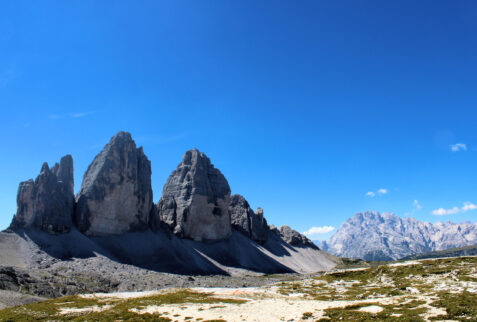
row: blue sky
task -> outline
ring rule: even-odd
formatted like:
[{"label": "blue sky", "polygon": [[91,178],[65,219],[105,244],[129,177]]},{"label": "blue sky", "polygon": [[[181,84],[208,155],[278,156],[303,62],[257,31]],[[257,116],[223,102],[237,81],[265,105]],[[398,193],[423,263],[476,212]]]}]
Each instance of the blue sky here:
[{"label": "blue sky", "polygon": [[[73,154],[77,192],[88,164],[118,130],[130,131],[152,161],[154,200],[159,201],[163,184],[186,150],[195,147],[206,153],[227,178],[233,192],[243,194],[254,208],[263,206],[268,222],[277,225],[287,224],[302,232],[314,227],[332,226],[336,228],[354,213],[367,210],[390,212],[427,221],[476,221],[477,181],[477,3],[473,1],[210,1],[176,1],[1,1],[0,6],[0,99],[2,150],[0,161],[0,228],[6,228],[16,210],[16,193],[19,182],[37,176],[44,160],[52,164],[68,153]],[[331,233],[313,235],[312,239],[326,239]]]}]

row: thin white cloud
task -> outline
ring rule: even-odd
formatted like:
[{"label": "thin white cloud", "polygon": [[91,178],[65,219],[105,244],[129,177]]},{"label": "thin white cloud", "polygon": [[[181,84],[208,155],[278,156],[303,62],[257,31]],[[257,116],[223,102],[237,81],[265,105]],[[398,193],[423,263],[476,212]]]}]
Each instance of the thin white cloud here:
[{"label": "thin white cloud", "polygon": [[418,200],[414,200],[413,202],[413,206],[415,210],[418,210],[422,208],[422,207],[419,202]]},{"label": "thin white cloud", "polygon": [[441,208],[433,210],[432,213],[433,215],[440,216],[456,214],[461,212],[465,212],[477,209],[477,205],[474,204],[470,202],[464,202],[464,205],[460,208],[456,206],[452,208],[449,209]]},{"label": "thin white cloud", "polygon": [[453,214],[457,214],[460,210],[458,207],[454,207],[450,209],[448,209],[440,208],[432,211],[432,214],[438,216],[449,215]]},{"label": "thin white cloud", "polygon": [[474,204],[470,202],[464,202],[464,206],[461,209],[462,212],[470,211],[471,210],[475,210],[477,209],[477,205]]},{"label": "thin white cloud", "polygon": [[81,118],[86,116],[91,115],[96,113],[96,111],[87,111],[85,112],[81,112],[65,114],[52,114],[48,116],[49,119],[54,120],[68,118]]},{"label": "thin white cloud", "polygon": [[450,145],[450,148],[452,152],[467,151],[467,145],[463,143],[458,143]]},{"label": "thin white cloud", "polygon": [[335,228],[332,226],[323,226],[319,227],[312,227],[308,230],[302,233],[305,235],[309,237],[313,235],[325,234],[330,232],[334,230]]},{"label": "thin white cloud", "polygon": [[388,193],[388,190],[384,188],[380,188],[382,189],[378,189],[376,192],[370,191],[369,191],[364,195],[368,197],[382,196]]},{"label": "thin white cloud", "polygon": [[91,111],[87,112],[83,112],[75,113],[71,114],[71,117],[75,118],[79,118],[87,116],[95,113],[95,111]]}]

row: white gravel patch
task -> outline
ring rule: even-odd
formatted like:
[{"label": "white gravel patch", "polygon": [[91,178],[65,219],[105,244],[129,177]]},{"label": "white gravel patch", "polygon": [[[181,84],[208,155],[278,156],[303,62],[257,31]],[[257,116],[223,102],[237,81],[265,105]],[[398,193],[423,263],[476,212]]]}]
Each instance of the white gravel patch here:
[{"label": "white gravel patch", "polygon": [[192,291],[203,293],[211,293],[214,295],[220,296],[241,295],[260,293],[261,293],[265,292],[263,288],[251,287],[246,287],[242,288],[190,288],[191,292]]},{"label": "white gravel patch", "polygon": [[361,268],[357,268],[339,269],[335,269],[331,271],[323,273],[325,274],[323,275],[328,275],[330,274],[346,272],[355,271],[363,271],[371,269],[368,267],[359,267]]},{"label": "white gravel patch", "polygon": [[407,261],[405,262],[401,262],[389,264],[387,264],[387,266],[392,267],[398,267],[407,266],[418,265],[422,264],[421,262],[417,261]]},{"label": "white gravel patch", "polygon": [[127,299],[145,297],[152,296],[165,293],[163,292],[165,291],[141,291],[137,292],[122,292],[104,293],[82,294],[79,295],[79,297],[87,299],[96,298],[108,298],[123,299]]},{"label": "white gravel patch", "polygon": [[384,309],[382,307],[375,305],[370,305],[372,306],[363,307],[358,310],[358,311],[370,313],[376,314],[382,312]]},{"label": "white gravel patch", "polygon": [[81,313],[100,312],[108,310],[112,308],[114,306],[110,305],[98,306],[94,306],[82,308],[59,308],[59,314],[65,315],[68,314]]},{"label": "white gravel patch", "polygon": [[[347,301],[320,301],[283,298],[271,298],[250,301],[243,304],[230,304],[226,303],[204,304],[197,303],[159,306],[153,305],[142,308],[133,309],[130,311],[140,314],[159,314],[162,316],[172,318],[173,320],[184,321],[186,317],[193,317],[194,320],[201,319],[206,320],[223,319],[227,321],[252,321],[256,322],[271,321],[300,321],[304,312],[309,312],[313,314],[313,319],[319,319],[325,315],[324,310],[330,308],[341,308],[358,303],[375,303],[377,300]],[[393,303],[396,300],[392,298],[380,299],[380,304],[384,305]],[[377,309],[371,309],[373,314]],[[375,307],[382,308],[378,306],[368,306]]]}]

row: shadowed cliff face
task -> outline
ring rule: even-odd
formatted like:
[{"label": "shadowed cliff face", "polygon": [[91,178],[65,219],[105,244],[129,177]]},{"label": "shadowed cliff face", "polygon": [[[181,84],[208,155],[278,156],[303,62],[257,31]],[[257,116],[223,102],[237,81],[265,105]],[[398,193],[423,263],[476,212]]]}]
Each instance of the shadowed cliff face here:
[{"label": "shadowed cliff face", "polygon": [[93,235],[97,236],[113,234],[120,234],[136,230],[145,230],[148,226],[149,218],[153,203],[153,197],[151,185],[151,169],[150,162],[145,155],[142,148],[137,148],[129,133],[119,131],[111,140],[94,160],[85,173],[81,189],[77,197],[77,206],[75,216],[77,226],[80,231],[88,235]]},{"label": "shadowed cliff face", "polygon": [[254,212],[244,197],[237,194],[231,195],[231,201],[229,209],[232,225],[235,229],[258,243],[262,244],[266,242],[268,237],[269,229],[266,219],[263,216],[263,210],[259,207],[256,212]]},{"label": "shadowed cliff face", "polygon": [[17,212],[12,221],[11,228],[26,227],[34,227],[50,233],[61,233],[68,232],[72,226],[72,222],[74,207],[74,189],[73,166],[73,160],[71,156],[67,155],[61,159],[60,164],[56,163],[53,168],[49,169],[48,164],[44,163],[40,173],[34,182],[32,179],[20,183],[17,196]]},{"label": "shadowed cliff face", "polygon": [[196,149],[185,152],[181,163],[168,179],[163,190],[163,195],[158,205],[158,214],[161,220],[170,227],[175,234],[181,237],[193,239],[199,241],[213,241],[228,238],[231,234],[231,225],[229,212],[230,194],[230,188],[227,181],[220,171],[213,166],[207,156]]}]

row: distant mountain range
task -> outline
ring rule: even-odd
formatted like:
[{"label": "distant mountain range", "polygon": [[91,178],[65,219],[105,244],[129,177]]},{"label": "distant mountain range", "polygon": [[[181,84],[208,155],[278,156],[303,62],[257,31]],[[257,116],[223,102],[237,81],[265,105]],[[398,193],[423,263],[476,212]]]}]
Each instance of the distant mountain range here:
[{"label": "distant mountain range", "polygon": [[338,256],[368,260],[393,260],[433,251],[437,251],[477,244],[477,223],[466,222],[458,224],[451,222],[438,222],[434,224],[427,222],[422,222],[412,218],[402,218],[390,213],[367,212],[358,213],[341,225],[341,226],[328,242],[321,242],[321,248],[326,251]]}]

